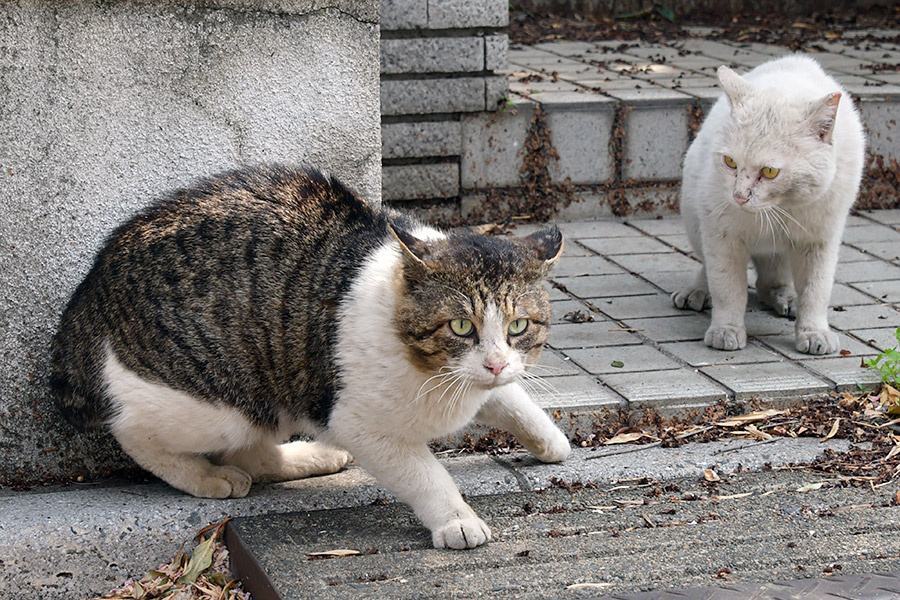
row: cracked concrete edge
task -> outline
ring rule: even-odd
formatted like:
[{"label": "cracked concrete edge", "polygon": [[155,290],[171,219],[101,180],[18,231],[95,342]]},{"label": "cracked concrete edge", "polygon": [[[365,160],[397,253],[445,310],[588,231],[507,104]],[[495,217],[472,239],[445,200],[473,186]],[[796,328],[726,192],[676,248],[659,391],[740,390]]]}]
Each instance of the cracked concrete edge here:
[{"label": "cracked concrete edge", "polygon": [[286,14],[298,16],[329,9],[336,10],[354,19],[365,23],[378,24],[380,20],[379,2],[375,0],[233,0],[205,0],[202,4],[204,8],[217,9],[228,9],[239,10],[243,12],[265,12],[282,15]]}]

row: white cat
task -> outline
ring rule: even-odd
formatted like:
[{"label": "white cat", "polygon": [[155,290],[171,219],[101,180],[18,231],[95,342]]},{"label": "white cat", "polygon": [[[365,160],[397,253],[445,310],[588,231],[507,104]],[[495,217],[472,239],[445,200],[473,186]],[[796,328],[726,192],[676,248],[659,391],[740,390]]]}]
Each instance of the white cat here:
[{"label": "white cat", "polygon": [[675,306],[700,311],[712,303],[712,318],[704,342],[717,349],[736,350],[747,345],[744,320],[747,298],[747,263],[752,259],[757,272],[756,288],[760,299],[782,316],[796,317],[796,349],[809,354],[834,353],[840,348],[837,335],[829,329],[827,312],[845,219],[858,194],[864,158],[865,133],[850,96],[810,57],[791,55],[764,63],[742,77],[723,65],[717,73],[724,95],[716,102],[685,156],[680,210],[695,254],[704,263],[693,284],[671,295]]}]

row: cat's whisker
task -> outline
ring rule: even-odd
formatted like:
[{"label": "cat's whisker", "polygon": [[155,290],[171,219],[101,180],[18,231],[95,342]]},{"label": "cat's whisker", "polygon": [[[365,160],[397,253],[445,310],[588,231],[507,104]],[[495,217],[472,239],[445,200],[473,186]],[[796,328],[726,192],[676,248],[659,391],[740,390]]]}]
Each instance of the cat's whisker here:
[{"label": "cat's whisker", "polygon": [[773,205],[771,214],[772,218],[778,226],[790,243],[793,248],[794,242],[789,229],[787,225],[782,217],[780,213],[783,213],[783,210],[778,207]]},{"label": "cat's whisker", "polygon": [[521,376],[520,382],[526,382],[530,385],[537,386],[542,390],[557,396],[559,391],[551,384],[539,376],[535,374],[527,372],[523,372]]},{"label": "cat's whisker", "polygon": [[[423,397],[445,384],[447,380],[460,373],[461,373],[461,369],[455,368],[448,372],[435,375],[425,380],[411,403],[415,404]],[[428,389],[423,391],[423,389],[428,383],[436,378],[440,378],[440,381]],[[443,368],[451,369],[448,367],[441,367]]]},{"label": "cat's whisker", "polygon": [[785,217],[793,223],[802,231],[807,234],[809,233],[807,229],[792,215],[788,211],[784,209],[779,206],[772,207],[779,213]]},{"label": "cat's whisker", "polygon": [[566,370],[560,368],[538,363],[523,363],[523,367],[527,369],[531,372],[546,373],[550,375],[562,374]]}]

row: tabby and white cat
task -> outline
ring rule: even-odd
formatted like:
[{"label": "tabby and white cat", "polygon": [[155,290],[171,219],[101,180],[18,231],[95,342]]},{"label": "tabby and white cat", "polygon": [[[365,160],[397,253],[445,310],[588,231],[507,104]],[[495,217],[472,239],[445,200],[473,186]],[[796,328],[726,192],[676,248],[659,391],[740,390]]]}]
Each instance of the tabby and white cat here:
[{"label": "tabby and white cat", "polygon": [[845,219],[858,193],[865,151],[865,133],[851,98],[812,58],[794,55],[763,63],[742,77],[723,65],[717,72],[724,95],[714,105],[684,159],[681,212],[694,252],[704,263],[694,282],[671,296],[676,307],[701,311],[712,302],[712,318],[704,343],[718,349],[735,350],[746,346],[744,315],[747,299],[747,263],[752,259],[757,273],[756,288],[760,299],[782,316],[796,316],[796,349],[813,355],[837,352],[840,340],[829,328],[827,312]]},{"label": "tabby and white cat", "polygon": [[[543,462],[560,462],[571,452],[567,439],[544,411],[534,404],[520,381],[538,360],[548,334],[551,307],[541,281],[562,250],[562,235],[554,228],[516,239],[436,231],[397,213],[370,205],[337,182],[312,171],[267,167],[233,172],[177,192],[145,210],[114,232],[65,310],[53,347],[52,383],[62,410],[78,425],[107,425],[126,453],[140,465],[173,486],[198,497],[244,497],[253,481],[279,481],[338,471],[353,457],[411,508],[431,531],[435,547],[473,548],[490,540],[490,529],[464,501],[448,473],[429,451],[428,442],[459,429],[475,417],[511,432]],[[284,442],[299,432],[315,437],[316,442]]]}]

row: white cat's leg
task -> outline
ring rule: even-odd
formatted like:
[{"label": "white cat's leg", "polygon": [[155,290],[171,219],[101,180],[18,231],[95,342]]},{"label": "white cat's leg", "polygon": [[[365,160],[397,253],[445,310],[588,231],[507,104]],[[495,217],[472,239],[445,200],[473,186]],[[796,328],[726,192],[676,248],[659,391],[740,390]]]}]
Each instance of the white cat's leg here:
[{"label": "white cat's leg", "polygon": [[798,314],[796,305],[797,295],[793,285],[790,263],[786,256],[780,254],[752,256],[757,273],[756,288],[760,300],[782,316],[794,317]]},{"label": "white cat's leg", "polygon": [[273,482],[294,480],[312,476],[335,473],[342,469],[352,458],[346,451],[317,442],[298,441],[284,444],[278,444],[267,442],[219,456],[215,459],[219,464],[235,466],[248,473],[254,481],[266,481]]},{"label": "white cat's leg", "polygon": [[746,345],[746,333],[744,321],[747,299],[747,266],[749,259],[749,253],[739,239],[722,239],[705,248],[705,264],[712,304],[712,313],[711,324],[705,335],[704,342],[714,348],[724,350],[734,350],[742,348]]},{"label": "white cat's leg", "polygon": [[795,345],[798,351],[813,354],[824,354],[838,352],[840,344],[838,336],[829,328],[827,312],[833,285],[833,281],[840,241],[834,240],[820,245],[803,245],[790,249],[791,264],[798,293],[798,316],[795,326],[796,338]]},{"label": "white cat's leg", "polygon": [[552,421],[545,411],[538,407],[519,383],[511,383],[494,391],[487,402],[483,405],[476,418],[484,422],[510,432],[533,454],[542,462],[561,462],[570,454],[571,448],[568,439]]},{"label": "white cat's leg", "polygon": [[680,309],[690,309],[700,312],[711,305],[711,298],[709,292],[705,266],[701,267],[695,278],[693,283],[683,288],[672,293],[671,298],[675,306]]}]

